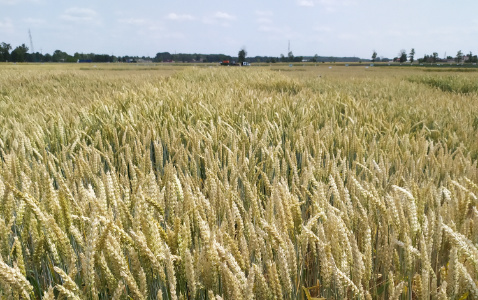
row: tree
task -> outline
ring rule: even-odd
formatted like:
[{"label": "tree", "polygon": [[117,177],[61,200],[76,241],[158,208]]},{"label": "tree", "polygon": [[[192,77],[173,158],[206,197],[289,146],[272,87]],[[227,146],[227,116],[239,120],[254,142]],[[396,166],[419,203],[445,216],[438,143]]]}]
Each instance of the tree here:
[{"label": "tree", "polygon": [[433,63],[436,63],[438,60],[438,53],[437,52],[433,52],[432,56],[433,54]]},{"label": "tree", "polygon": [[52,58],[51,54],[47,53],[44,55],[44,61],[49,62],[53,61],[52,60]]},{"label": "tree", "polygon": [[[55,50],[52,56],[52,61],[55,62],[67,62],[71,56],[70,57],[67,53],[60,50]],[[92,59],[94,55],[87,55],[83,58]],[[72,61],[71,59],[70,61]]]},{"label": "tree", "polygon": [[372,60],[373,64],[374,63],[377,56],[377,52],[374,50],[373,49]]},{"label": "tree", "polygon": [[410,61],[413,65],[414,60],[415,52],[414,48],[412,48],[409,54]]},{"label": "tree", "polygon": [[407,55],[405,50],[403,48],[401,51],[400,49],[398,60],[399,58],[400,63],[406,62],[407,60]]},{"label": "tree", "polygon": [[10,58],[10,50],[12,49],[11,45],[4,42],[3,41],[0,45],[0,61],[8,61]]},{"label": "tree", "polygon": [[245,49],[243,47],[238,53],[238,61],[241,65],[244,61],[245,63],[247,53]]},{"label": "tree", "polygon": [[478,58],[477,55],[472,55],[474,54],[470,51],[469,55],[469,59],[468,62],[471,63],[476,63],[478,62]]},{"label": "tree", "polygon": [[11,56],[12,61],[17,62],[24,62],[26,58],[26,55],[29,49],[25,44],[21,44],[23,45],[18,46],[12,51]]},{"label": "tree", "polygon": [[455,60],[458,64],[459,63],[463,60],[463,54],[461,50],[459,50],[456,55]]},{"label": "tree", "polygon": [[288,52],[288,60],[289,62],[293,62],[294,60],[294,56],[292,51]]},{"label": "tree", "polygon": [[[172,55],[168,52],[160,52],[159,54],[158,52],[153,60],[153,61],[158,62],[165,62],[172,61]],[[219,62],[219,59],[218,60]]]},{"label": "tree", "polygon": [[470,51],[468,55],[468,62],[471,63],[476,63],[477,61],[477,55],[473,55],[472,51]]}]

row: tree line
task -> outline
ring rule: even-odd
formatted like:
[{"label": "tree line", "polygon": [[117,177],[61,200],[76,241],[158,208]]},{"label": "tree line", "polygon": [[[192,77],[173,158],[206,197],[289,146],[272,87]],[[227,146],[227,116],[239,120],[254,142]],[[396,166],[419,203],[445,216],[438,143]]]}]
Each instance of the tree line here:
[{"label": "tree line", "polygon": [[186,54],[182,53],[176,54],[172,54],[168,52],[163,52],[157,53],[155,57],[143,56],[117,56],[105,54],[100,54],[90,53],[86,54],[77,52],[72,55],[60,50],[56,50],[52,53],[42,53],[38,52],[30,53],[28,48],[24,43],[14,48],[8,43],[2,42],[0,45],[0,62],[78,62],[118,62],[133,63],[141,61],[164,62],[217,62],[225,60],[232,60],[237,58],[222,54]]},{"label": "tree line", "polygon": [[[226,60],[255,62],[265,63],[288,62],[298,62],[307,61],[320,63],[341,61],[339,62],[361,62],[362,59],[355,57],[328,57],[315,55],[313,56],[296,56],[290,51],[286,56],[282,54],[278,57],[268,56],[258,56],[246,58],[247,53],[244,48],[240,50],[237,57],[221,54],[197,54],[158,52],[154,57],[144,56],[117,56],[105,54],[100,54],[90,53],[86,54],[76,52],[72,55],[60,50],[55,50],[52,54],[36,52],[30,53],[28,48],[24,43],[14,48],[8,43],[2,42],[0,45],[0,62],[125,62],[125,63],[145,61],[156,62],[195,62],[214,63]],[[449,56],[441,59],[436,51],[431,54],[425,54],[424,57],[417,59],[418,63],[433,63],[446,62],[453,59],[456,63],[478,63],[478,57],[471,52],[465,55],[460,49],[455,57]],[[397,55],[392,61],[403,63],[408,61],[411,63],[415,63],[415,50],[413,47],[408,54],[403,48]],[[377,52],[374,50],[370,61],[374,62],[383,61],[388,62],[388,58],[381,58],[377,56]]]},{"label": "tree line", "polygon": [[321,56],[316,55],[312,56],[296,56],[290,51],[286,56],[282,54],[278,57],[270,56],[264,56],[246,57],[247,53],[244,48],[240,50],[237,57],[223,54],[198,54],[159,52],[154,57],[144,56],[117,56],[105,54],[100,54],[90,53],[86,54],[76,52],[72,55],[60,50],[55,50],[53,53],[29,52],[29,49],[24,43],[14,48],[8,43],[2,42],[0,45],[0,62],[67,62],[71,63],[76,62],[120,62],[131,63],[143,61],[158,62],[166,62],[212,63],[221,62],[225,60],[243,62],[243,61],[265,63],[288,62],[296,62],[308,61],[321,63],[341,61],[344,62],[358,62],[362,60],[357,57],[343,57]]},{"label": "tree line", "polygon": [[[448,56],[445,58],[440,58],[437,52],[433,52],[432,54],[425,54],[423,58],[418,58],[418,63],[430,63],[447,62],[451,60],[457,63],[478,63],[478,56],[473,54],[471,50],[466,56],[460,49],[455,56],[456,57]],[[415,50],[416,49],[412,48],[409,53],[404,49],[400,50],[397,56],[392,59],[395,62],[403,63],[408,61],[413,64],[415,61]],[[371,61],[374,62],[377,60],[377,52],[373,49],[372,57]]]},{"label": "tree line", "polygon": [[0,62],[76,62],[80,61],[89,62],[126,62],[137,61],[140,59],[148,59],[147,57],[117,56],[105,54],[100,54],[90,53],[86,54],[77,52],[72,55],[60,50],[56,50],[52,53],[42,53],[38,52],[30,53],[28,47],[24,44],[21,45],[14,48],[8,43],[2,42],[0,45]]}]

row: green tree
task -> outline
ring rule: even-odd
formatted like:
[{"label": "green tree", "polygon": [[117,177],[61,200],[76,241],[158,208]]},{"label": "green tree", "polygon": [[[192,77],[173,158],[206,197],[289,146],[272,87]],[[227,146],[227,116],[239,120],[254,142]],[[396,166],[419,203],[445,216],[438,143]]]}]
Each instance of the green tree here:
[{"label": "green tree", "polygon": [[477,55],[473,55],[472,51],[471,50],[468,55],[468,63],[476,63],[477,61]]},{"label": "green tree", "polygon": [[463,54],[461,50],[459,50],[456,55],[455,60],[458,64],[459,63],[463,60]]},{"label": "green tree", "polygon": [[47,53],[44,55],[44,61],[46,62],[50,62],[52,61],[52,57],[51,54]]},{"label": "green tree", "polygon": [[435,63],[438,61],[438,53],[437,52],[433,52],[432,56],[433,54],[433,60],[432,58],[434,64]]},{"label": "green tree", "polygon": [[23,44],[21,45],[16,47],[11,53],[11,58],[13,62],[24,62],[26,59],[26,55],[29,49],[25,44]]},{"label": "green tree", "polygon": [[[55,50],[52,56],[52,61],[55,62],[67,62],[70,57],[67,53],[60,50]],[[93,59],[94,58],[94,54],[91,54],[89,57],[87,54],[85,58],[89,59]]]},{"label": "green tree", "polygon": [[288,62],[293,62],[294,60],[294,56],[292,51],[291,51],[289,52],[288,53]]},{"label": "green tree", "polygon": [[400,49],[399,55],[399,59],[400,63],[403,63],[407,61],[407,54],[405,50],[403,48],[401,51]]},{"label": "green tree", "polygon": [[377,56],[377,53],[374,49],[372,56],[372,62],[374,63]]},{"label": "green tree", "polygon": [[413,65],[415,53],[415,49],[413,48],[412,48],[409,54],[410,61]]},{"label": "green tree", "polygon": [[238,53],[238,61],[241,65],[244,61],[245,63],[247,53],[245,49],[243,47]]},{"label": "green tree", "polygon": [[10,58],[10,50],[12,49],[11,45],[4,42],[3,41],[0,45],[0,61],[8,61]]}]

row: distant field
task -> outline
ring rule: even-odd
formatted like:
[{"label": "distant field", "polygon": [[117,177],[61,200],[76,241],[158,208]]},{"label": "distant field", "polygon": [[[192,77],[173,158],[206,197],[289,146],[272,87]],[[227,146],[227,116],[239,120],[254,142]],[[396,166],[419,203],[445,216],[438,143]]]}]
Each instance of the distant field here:
[{"label": "distant field", "polygon": [[478,298],[478,88],[475,73],[451,71],[427,72],[427,67],[375,67],[301,63],[239,67],[181,64],[0,64],[0,294],[2,298],[33,299],[276,299],[348,298],[365,299],[453,299]]}]

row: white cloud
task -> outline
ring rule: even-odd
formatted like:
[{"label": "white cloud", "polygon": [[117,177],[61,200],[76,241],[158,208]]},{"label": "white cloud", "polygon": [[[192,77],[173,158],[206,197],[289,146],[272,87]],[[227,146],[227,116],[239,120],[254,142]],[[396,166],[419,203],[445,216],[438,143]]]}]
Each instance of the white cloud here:
[{"label": "white cloud", "polygon": [[202,20],[203,23],[211,25],[220,25],[224,27],[229,27],[231,24],[228,22],[236,20],[236,16],[223,12],[217,11],[214,15],[210,16],[203,17]]},{"label": "white cloud", "polygon": [[273,16],[273,12],[271,11],[256,11],[254,12],[257,16],[262,17],[271,17]]},{"label": "white cloud", "polygon": [[142,25],[148,23],[148,20],[144,19],[130,18],[126,19],[119,19],[118,22],[121,23],[131,25]]},{"label": "white cloud", "polygon": [[271,24],[272,22],[272,20],[268,18],[260,17],[261,18],[257,18],[256,20],[258,23],[265,24]]},{"label": "white cloud", "polygon": [[22,2],[39,2],[39,0],[0,0],[0,5],[13,5],[20,4]]},{"label": "white cloud", "polygon": [[186,36],[182,33],[176,32],[170,32],[166,33],[164,33],[160,36],[163,38],[174,39],[184,39],[185,37]]},{"label": "white cloud", "polygon": [[214,16],[214,17],[218,19],[227,20],[231,21],[236,19],[236,17],[227,13],[223,12],[216,12]]},{"label": "white cloud", "polygon": [[0,19],[0,31],[7,32],[12,32],[14,28],[14,26],[12,20],[9,18],[6,18],[2,19],[4,20]]},{"label": "white cloud", "polygon": [[354,41],[362,39],[356,34],[346,33],[342,33],[337,36],[338,39],[348,41]]},{"label": "white cloud", "polygon": [[319,27],[315,27],[314,30],[314,31],[321,32],[330,32],[333,30],[330,27],[326,26],[317,26]]},{"label": "white cloud", "polygon": [[91,23],[98,23],[98,16],[97,12],[91,9],[85,8],[84,8],[73,7],[68,9],[59,17],[63,20],[73,22],[82,23],[86,22]]},{"label": "white cloud", "polygon": [[40,25],[46,23],[46,20],[37,18],[26,18],[21,20],[23,21],[23,22],[34,25]]},{"label": "white cloud", "polygon": [[277,37],[284,38],[290,38],[294,36],[295,35],[291,29],[287,26],[281,27],[282,26],[268,25],[260,25],[257,30],[264,33],[267,33],[269,37],[273,38]]},{"label": "white cloud", "polygon": [[170,20],[179,21],[189,21],[196,20],[194,19],[196,18],[191,15],[187,14],[183,14],[169,13],[166,18]]},{"label": "white cloud", "polygon": [[314,1],[306,0],[299,0],[298,3],[299,6],[311,7],[315,6],[315,5]]},{"label": "white cloud", "polygon": [[262,25],[264,26],[258,26],[258,31],[270,33],[270,32],[279,33],[280,31],[277,27],[273,26]]},{"label": "white cloud", "polygon": [[329,12],[334,12],[338,10],[338,8],[351,6],[352,5],[356,4],[356,0],[297,0],[297,4],[300,6],[307,7],[311,7],[318,6],[324,9]]}]

